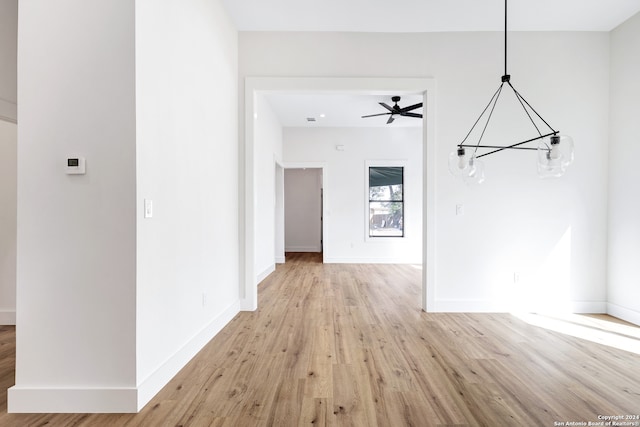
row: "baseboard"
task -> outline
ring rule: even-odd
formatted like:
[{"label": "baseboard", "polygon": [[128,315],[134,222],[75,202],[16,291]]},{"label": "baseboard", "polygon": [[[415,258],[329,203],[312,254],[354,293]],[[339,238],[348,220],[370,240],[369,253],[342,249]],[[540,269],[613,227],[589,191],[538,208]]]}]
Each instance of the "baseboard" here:
[{"label": "baseboard", "polygon": [[493,301],[485,300],[473,300],[435,299],[433,306],[433,312],[452,313],[470,312],[479,313],[502,312],[508,312],[504,304]]},{"label": "baseboard", "polygon": [[255,301],[251,301],[251,303],[248,299],[244,298],[240,300],[240,310],[243,311],[247,312],[256,311],[257,309],[257,304]]},{"label": "baseboard", "polygon": [[0,325],[15,325],[16,323],[16,314],[15,310],[0,310]]},{"label": "baseboard", "polygon": [[134,413],[138,412],[137,401],[137,392],[135,388],[92,389],[74,389],[38,388],[14,386],[8,389],[8,413]]},{"label": "baseboard", "polygon": [[433,307],[433,312],[471,312],[480,313],[503,312],[521,311],[532,312],[556,312],[585,314],[590,313],[606,313],[607,304],[605,302],[573,301],[568,302],[561,305],[538,306],[532,305],[524,308],[520,307],[516,308],[503,301],[483,300],[478,299],[474,300],[452,299],[435,299]]},{"label": "baseboard", "polygon": [[324,256],[324,263],[329,264],[414,264],[418,265],[422,264],[422,259],[417,259],[410,260],[403,258],[350,258],[334,257],[330,257]]},{"label": "baseboard", "polygon": [[284,264],[286,262],[286,258],[283,256],[281,257],[276,257],[275,263],[278,264]]},{"label": "baseboard", "polygon": [[612,303],[608,303],[606,312],[610,315],[620,319],[634,324],[640,326],[640,312],[623,307]]},{"label": "baseboard", "polygon": [[571,312],[578,314],[602,314],[607,313],[607,303],[603,301],[572,301],[571,304]]},{"label": "baseboard", "polygon": [[137,411],[141,410],[189,361],[239,313],[240,309],[240,301],[237,301],[220,314],[178,351],[157,370],[138,385]]},{"label": "baseboard", "polygon": [[268,277],[271,273],[275,271],[275,264],[273,264],[271,265],[257,276],[257,282],[258,284]]},{"label": "baseboard", "polygon": [[321,252],[321,248],[318,246],[289,246],[285,247],[285,252]]},{"label": "baseboard", "polygon": [[15,386],[8,389],[8,412],[13,413],[137,413],[225,326],[229,323],[240,310],[240,301],[233,304],[213,320],[172,356],[159,368],[135,388],[93,388],[89,389],[57,388],[40,388]]}]

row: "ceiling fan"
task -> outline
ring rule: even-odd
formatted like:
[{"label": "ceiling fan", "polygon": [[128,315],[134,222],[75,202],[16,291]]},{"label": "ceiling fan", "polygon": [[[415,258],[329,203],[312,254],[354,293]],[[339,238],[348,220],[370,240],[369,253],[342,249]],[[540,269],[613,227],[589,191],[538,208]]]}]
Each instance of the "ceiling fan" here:
[{"label": "ceiling fan", "polygon": [[421,103],[416,104],[406,107],[400,108],[397,103],[401,100],[401,96],[393,96],[392,101],[396,104],[392,107],[383,102],[378,103],[389,111],[388,112],[376,114],[362,116],[362,118],[374,117],[375,116],[390,115],[389,119],[387,120],[387,124],[391,124],[395,120],[393,115],[405,116],[403,117],[423,118],[422,114],[416,113],[412,113],[411,111],[422,107],[424,105]]}]

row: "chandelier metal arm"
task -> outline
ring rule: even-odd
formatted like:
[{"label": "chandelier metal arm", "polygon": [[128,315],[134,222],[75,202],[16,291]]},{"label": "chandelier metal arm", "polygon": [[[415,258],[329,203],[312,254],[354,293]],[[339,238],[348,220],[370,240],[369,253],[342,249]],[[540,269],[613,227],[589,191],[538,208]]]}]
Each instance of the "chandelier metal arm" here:
[{"label": "chandelier metal arm", "polygon": [[476,156],[476,158],[479,158],[505,150],[510,149],[519,148],[519,146],[527,143],[542,139],[553,135],[556,135],[560,132],[556,131],[553,131],[553,132],[533,138],[517,143],[507,146],[502,147],[498,149]]},{"label": "chandelier metal arm", "polygon": [[[553,132],[557,133],[554,128],[549,125],[549,124],[529,103],[511,84],[509,81],[509,84],[518,98],[519,99],[525,103],[545,125]],[[529,115],[529,118],[533,121]],[[525,110],[526,112],[526,107]],[[535,122],[534,125],[535,127]],[[537,130],[537,125],[536,128]]]},{"label": "chandelier metal arm", "polygon": [[503,84],[501,84],[495,92],[491,98],[489,102],[483,110],[475,122],[472,126],[469,131],[465,137],[459,145],[461,147],[471,134],[478,123],[484,115],[487,110],[491,105],[496,97],[497,96],[498,96],[502,89]]},{"label": "chandelier metal arm", "polygon": [[492,115],[494,111],[498,101],[503,87],[503,84],[501,84],[490,111],[481,134],[476,145],[475,151],[473,152],[476,152],[479,147],[487,128],[492,117]]},{"label": "chandelier metal arm", "polygon": [[[478,146],[474,145],[469,145],[465,144],[460,147],[474,148],[476,147],[481,148],[485,148],[506,149],[514,149],[527,150],[531,150],[535,151],[539,149],[538,148],[528,147],[521,147],[519,146],[511,147],[487,145],[482,145]],[[475,157],[477,158],[482,156],[482,155]]]},{"label": "chandelier metal arm", "polygon": [[536,130],[539,135],[541,135],[540,129],[539,129],[525,105],[521,96],[515,89],[511,84],[509,81],[509,86],[511,87],[519,102],[526,114],[533,126]]}]

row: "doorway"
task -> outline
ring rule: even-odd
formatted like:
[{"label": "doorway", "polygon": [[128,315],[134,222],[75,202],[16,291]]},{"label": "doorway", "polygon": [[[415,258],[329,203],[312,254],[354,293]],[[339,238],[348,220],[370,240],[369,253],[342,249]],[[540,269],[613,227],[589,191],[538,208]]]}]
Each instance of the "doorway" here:
[{"label": "doorway", "polygon": [[[257,95],[266,93],[279,92],[311,91],[325,94],[340,93],[371,94],[395,94],[422,93],[424,106],[423,131],[423,188],[424,194],[422,215],[423,231],[422,308],[426,311],[432,311],[435,293],[435,244],[435,135],[433,126],[426,126],[434,122],[435,114],[435,80],[430,78],[258,78],[245,79],[245,118],[244,153],[240,153],[244,158],[244,225],[242,229],[243,237],[241,241],[241,266],[242,282],[240,292],[242,310],[252,311],[257,309],[257,290],[254,263],[255,227],[256,208],[255,203],[255,163],[256,147],[254,143],[254,121],[249,118],[258,116],[255,108]],[[326,180],[326,173],[322,178]]]},{"label": "doorway", "polygon": [[323,224],[322,205],[322,168],[286,168],[284,172],[284,193],[285,207],[284,211],[285,225],[284,230],[285,252],[305,252],[322,253]]}]

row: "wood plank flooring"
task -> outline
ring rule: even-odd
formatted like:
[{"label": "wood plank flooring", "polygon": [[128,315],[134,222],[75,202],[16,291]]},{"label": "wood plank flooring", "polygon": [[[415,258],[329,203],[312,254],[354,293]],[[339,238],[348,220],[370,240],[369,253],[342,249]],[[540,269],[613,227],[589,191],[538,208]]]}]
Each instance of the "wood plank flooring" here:
[{"label": "wood plank flooring", "polygon": [[[420,310],[420,271],[413,266],[379,265],[322,265],[315,254],[288,254],[287,261],[259,286],[259,311],[237,315],[139,414],[6,414],[6,389],[14,383],[15,327],[0,327],[0,426],[367,426],[558,426],[560,422],[598,422],[598,415],[640,414],[640,355],[534,326],[509,314],[428,314]],[[601,316],[585,318],[594,330],[616,319]],[[614,333],[638,341],[638,328],[619,323],[626,330]]]}]

